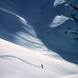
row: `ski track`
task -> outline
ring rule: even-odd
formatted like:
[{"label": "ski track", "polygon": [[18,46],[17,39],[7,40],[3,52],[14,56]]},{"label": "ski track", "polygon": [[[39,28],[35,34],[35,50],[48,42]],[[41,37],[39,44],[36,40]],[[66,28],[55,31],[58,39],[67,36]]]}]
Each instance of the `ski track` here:
[{"label": "ski track", "polygon": [[38,66],[29,62],[22,59],[18,57],[10,55],[0,55],[0,58],[7,58],[5,57],[9,58],[7,57],[12,58],[14,58],[19,60],[26,64],[28,64],[38,68],[40,68],[40,66]]}]

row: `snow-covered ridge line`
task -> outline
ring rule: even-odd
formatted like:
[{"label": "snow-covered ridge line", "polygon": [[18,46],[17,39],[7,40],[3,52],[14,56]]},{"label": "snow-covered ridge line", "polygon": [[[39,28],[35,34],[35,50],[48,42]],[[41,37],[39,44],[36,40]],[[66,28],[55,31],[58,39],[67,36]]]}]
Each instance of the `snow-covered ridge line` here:
[{"label": "snow-covered ridge line", "polygon": [[[29,48],[26,48],[16,44],[10,42],[2,39],[0,38],[0,42],[2,46],[6,46],[5,50],[7,50],[8,45],[9,46],[12,47],[11,51],[12,49],[16,47],[20,49],[27,50],[28,53],[30,53],[31,50],[32,50],[32,52],[31,53],[33,54],[32,52],[34,52],[34,49],[29,49]],[[57,54],[51,51],[50,53],[49,51],[46,51],[45,52],[41,50],[39,51],[39,50],[35,49],[35,51],[37,51],[36,53],[39,53],[39,54],[45,54],[48,53],[48,54],[53,54],[53,55],[56,55]],[[2,48],[0,48],[0,52]],[[35,53],[34,53],[35,54]]]},{"label": "snow-covered ridge line", "polygon": [[3,8],[0,7],[0,10],[6,12],[15,16],[19,18],[20,21],[25,25],[27,25],[27,21],[22,17],[15,13],[7,9]]},{"label": "snow-covered ridge line", "polygon": [[54,28],[59,26],[65,22],[66,21],[70,19],[70,18],[63,15],[57,15],[49,26],[49,27]]},{"label": "snow-covered ridge line", "polygon": [[58,5],[66,2],[66,0],[55,0],[54,3],[54,7]]}]

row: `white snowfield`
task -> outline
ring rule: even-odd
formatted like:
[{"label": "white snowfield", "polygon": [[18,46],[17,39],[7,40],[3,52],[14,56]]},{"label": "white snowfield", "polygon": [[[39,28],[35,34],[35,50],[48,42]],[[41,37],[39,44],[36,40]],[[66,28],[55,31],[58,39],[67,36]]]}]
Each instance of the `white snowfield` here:
[{"label": "white snowfield", "polygon": [[[6,41],[2,39],[0,39],[0,78],[78,78],[78,65],[73,64],[66,61],[59,56],[55,53],[54,52],[42,51],[36,50],[25,48],[22,47],[7,41]],[[43,64],[43,68],[42,70],[41,64]]]},{"label": "white snowfield", "polygon": [[54,3],[54,7],[58,5],[66,2],[66,0],[55,0]]}]

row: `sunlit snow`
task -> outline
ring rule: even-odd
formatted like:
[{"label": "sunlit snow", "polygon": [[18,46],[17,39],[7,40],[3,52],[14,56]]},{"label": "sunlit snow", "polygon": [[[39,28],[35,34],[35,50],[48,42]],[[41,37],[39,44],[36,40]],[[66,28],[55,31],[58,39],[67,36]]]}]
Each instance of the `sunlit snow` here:
[{"label": "sunlit snow", "polygon": [[54,5],[54,7],[67,1],[63,0],[55,0]]},{"label": "sunlit snow", "polygon": [[[57,57],[59,58],[53,57],[48,56],[51,55],[55,56],[56,54],[53,52],[42,51],[36,50],[25,48],[19,46],[4,40],[0,39],[0,69],[1,69],[0,73],[0,77],[3,78],[59,78],[57,77],[61,78],[63,75],[63,77],[66,76],[66,78],[73,78],[78,76],[78,66],[74,64],[68,62],[64,60],[60,57],[61,58]],[[42,70],[41,65],[42,63],[44,67]],[[73,75],[75,76],[72,77],[72,75]],[[69,74],[70,76],[68,76]]]},{"label": "sunlit snow", "polygon": [[71,18],[61,15],[57,15],[49,26],[49,27],[54,28],[52,27],[56,27],[62,24],[66,21],[70,19]]}]

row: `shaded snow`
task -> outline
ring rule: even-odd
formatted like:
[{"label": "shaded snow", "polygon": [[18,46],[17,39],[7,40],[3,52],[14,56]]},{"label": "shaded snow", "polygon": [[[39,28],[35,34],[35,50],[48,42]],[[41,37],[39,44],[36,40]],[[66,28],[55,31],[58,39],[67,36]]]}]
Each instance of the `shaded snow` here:
[{"label": "shaded snow", "polygon": [[[14,36],[14,41],[15,43],[25,47],[28,47],[28,48],[43,49],[43,50],[47,50],[47,48],[44,46],[44,44],[37,38],[34,28],[30,24],[27,23],[26,19],[20,16],[14,12],[13,12],[9,10],[4,8],[0,8],[0,11],[4,12],[4,14],[8,13],[10,15],[15,17],[17,17],[18,20],[19,20],[19,24],[21,22],[22,23],[22,26],[21,26],[23,29],[22,31],[15,32],[15,34],[12,34],[10,32],[8,32],[8,30],[6,30],[6,32],[4,32],[5,33],[8,32],[8,34],[11,34],[12,36]],[[9,23],[9,22],[6,22]],[[16,20],[16,19],[15,19]],[[12,20],[13,21],[13,20]],[[6,26],[7,26],[7,25]],[[19,27],[19,26],[18,26]],[[8,27],[7,28],[8,28]],[[3,33],[3,32],[2,33]]]},{"label": "shaded snow", "polygon": [[27,21],[22,17],[15,13],[9,10],[4,8],[0,8],[0,11],[3,11],[10,14],[15,16],[19,18],[20,22],[21,22],[25,25],[27,25]]}]

